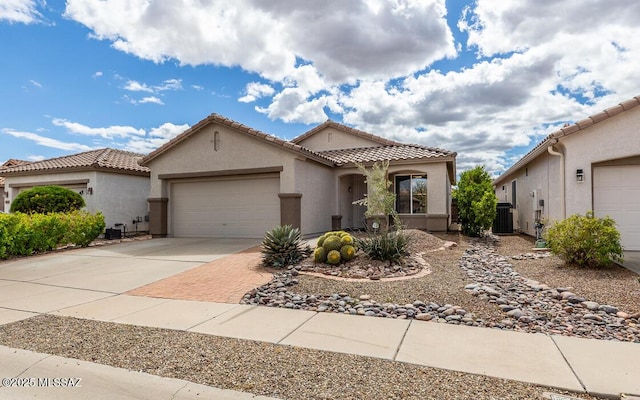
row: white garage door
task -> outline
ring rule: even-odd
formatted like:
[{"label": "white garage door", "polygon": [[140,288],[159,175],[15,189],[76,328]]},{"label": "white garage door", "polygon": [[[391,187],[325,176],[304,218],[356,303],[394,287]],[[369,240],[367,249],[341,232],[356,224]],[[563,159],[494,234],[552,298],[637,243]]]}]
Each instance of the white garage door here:
[{"label": "white garage door", "polygon": [[172,184],[171,206],[173,235],[177,237],[225,237],[248,238],[262,238],[264,233],[280,223],[279,177],[271,177],[189,182],[177,182]]},{"label": "white garage door", "polygon": [[640,250],[640,166],[608,166],[594,168],[594,210],[597,217],[609,216],[614,219],[621,234],[622,244],[625,250]]}]

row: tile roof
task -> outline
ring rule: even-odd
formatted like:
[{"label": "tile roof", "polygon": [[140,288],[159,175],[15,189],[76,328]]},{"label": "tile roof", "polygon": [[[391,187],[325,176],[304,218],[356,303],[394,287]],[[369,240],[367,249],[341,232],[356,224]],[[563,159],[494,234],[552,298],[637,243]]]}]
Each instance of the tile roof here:
[{"label": "tile roof", "polygon": [[390,145],[374,147],[343,149],[320,151],[317,153],[332,159],[336,164],[341,165],[353,163],[364,163],[389,160],[389,161],[412,160],[423,160],[429,158],[444,158],[448,156],[455,157],[456,153],[441,149],[415,145],[405,145],[399,144],[397,145]]},{"label": "tile roof", "polygon": [[126,151],[108,148],[96,150],[24,164],[20,165],[16,165],[0,170],[0,174],[5,175],[23,175],[32,172],[38,173],[47,172],[58,172],[61,170],[108,170],[119,171],[124,173],[145,174],[150,174],[150,168],[139,165],[138,161],[142,159],[143,155]]},{"label": "tile roof", "polygon": [[186,139],[196,132],[202,129],[212,123],[217,123],[237,130],[243,133],[254,137],[274,145],[282,147],[291,151],[296,152],[320,162],[328,165],[332,165],[333,161],[317,153],[307,149],[295,143],[281,139],[275,136],[267,134],[215,113],[208,116],[146,156],[140,161],[141,165],[146,165],[152,160],[170,149]]},{"label": "tile roof", "polygon": [[360,137],[365,138],[386,146],[393,145],[403,145],[404,143],[394,141],[344,125],[331,120],[328,120],[323,123],[315,127],[301,135],[291,140],[292,143],[298,144],[311,136],[324,129],[330,127],[338,129]]},{"label": "tile roof", "polygon": [[[2,170],[12,166],[25,165],[31,163],[30,161],[21,160],[17,159],[9,159],[1,165],[0,166],[0,170]],[[0,177],[0,186],[4,186],[4,177]]]},{"label": "tile roof", "polygon": [[[390,140],[340,124],[330,120],[314,128],[291,141],[287,141],[254,129],[220,115],[213,113],[149,154],[142,159],[141,165],[146,165],[152,160],[170,149],[204,127],[212,123],[216,123],[227,126],[275,145],[280,146],[308,157],[327,165],[339,165],[357,162],[369,162],[387,160],[409,160],[452,156],[456,157],[456,153],[441,149],[417,145],[410,145]],[[297,144],[301,141],[327,127],[333,127],[361,137],[366,138],[381,144],[381,146],[373,147],[324,151],[313,151]]]},{"label": "tile roof", "polygon": [[570,125],[565,126],[560,129],[555,131],[550,134],[533,148],[519,160],[497,178],[493,181],[496,184],[515,171],[528,163],[543,153],[547,152],[548,146],[555,144],[560,138],[574,134],[579,132],[605,120],[632,109],[640,105],[640,95],[634,97]]}]

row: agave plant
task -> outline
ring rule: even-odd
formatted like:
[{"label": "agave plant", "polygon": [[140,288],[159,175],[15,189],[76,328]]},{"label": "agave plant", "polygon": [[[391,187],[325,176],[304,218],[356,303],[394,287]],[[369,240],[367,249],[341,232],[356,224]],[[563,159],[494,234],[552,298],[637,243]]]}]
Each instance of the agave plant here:
[{"label": "agave plant", "polygon": [[312,251],[309,245],[303,244],[300,230],[289,225],[278,226],[266,233],[261,245],[262,249],[263,264],[270,267],[283,268],[296,263],[310,255]]}]

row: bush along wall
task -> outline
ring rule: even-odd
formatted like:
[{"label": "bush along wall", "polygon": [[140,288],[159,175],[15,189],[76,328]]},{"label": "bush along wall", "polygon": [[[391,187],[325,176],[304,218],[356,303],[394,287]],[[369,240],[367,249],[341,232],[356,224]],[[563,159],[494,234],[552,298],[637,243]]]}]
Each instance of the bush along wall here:
[{"label": "bush along wall", "polygon": [[357,251],[354,238],[349,234],[343,231],[333,231],[326,233],[318,239],[317,247],[314,252],[314,261],[317,263],[325,263],[333,265],[337,265],[352,260],[355,256]]},{"label": "bush along wall", "polygon": [[103,232],[105,227],[104,216],[100,213],[92,214],[82,211],[76,211],[69,213],[27,214],[20,213],[6,214],[0,214],[0,260],[15,256],[27,256],[55,249],[60,246],[67,245],[87,246]]}]

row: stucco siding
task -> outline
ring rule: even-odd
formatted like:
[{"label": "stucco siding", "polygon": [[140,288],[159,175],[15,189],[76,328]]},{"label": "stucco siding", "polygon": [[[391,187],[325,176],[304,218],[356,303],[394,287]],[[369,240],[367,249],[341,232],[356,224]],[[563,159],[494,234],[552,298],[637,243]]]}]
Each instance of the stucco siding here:
[{"label": "stucco siding", "polygon": [[[591,164],[616,159],[640,155],[640,109],[635,108],[630,111],[601,122],[579,133],[562,138],[561,142],[565,148],[567,183],[567,216],[577,213],[583,214],[593,208],[592,184],[593,184]],[[583,169],[585,181],[579,184],[576,179],[576,169]]]},{"label": "stucco siding", "polygon": [[[6,177],[6,184],[9,194],[9,200],[12,201],[21,189],[52,184],[79,182],[87,182],[80,184],[87,188],[82,195],[85,201],[87,211],[93,213],[100,211],[104,214],[106,226],[111,228],[116,223],[127,224],[127,231],[132,230],[132,220],[139,216],[143,219],[147,212],[147,199],[149,192],[149,177],[94,171],[80,171],[61,173]],[[144,222],[138,225],[138,230],[147,230],[147,226]]]},{"label": "stucco siding", "polygon": [[[55,184],[75,182],[86,182],[86,187],[91,187],[96,184],[96,171],[80,171],[78,172],[71,172],[51,174],[43,174],[5,177],[5,190],[9,195],[9,204],[6,204],[6,211],[8,212],[10,208],[10,204],[17,195],[21,189],[28,188],[35,186],[45,186],[51,184]],[[96,207],[96,200],[95,195],[91,195],[86,192],[82,194],[86,204],[86,210],[90,212],[94,212],[98,210]]]},{"label": "stucco siding", "polygon": [[322,151],[340,149],[358,148],[380,146],[379,143],[369,139],[344,132],[334,128],[328,127],[307,138],[299,143],[302,146],[311,150],[318,151]]},{"label": "stucco siding", "polygon": [[[282,166],[281,179],[281,192],[286,193],[293,192],[295,188],[293,165],[296,156],[288,151],[242,133],[221,125],[212,124],[195,133],[187,140],[177,145],[167,152],[152,160],[149,165],[152,171],[151,180],[150,197],[168,197],[167,182],[159,179],[159,175],[213,171],[236,170]],[[215,132],[219,132],[218,151],[215,150]]]},{"label": "stucco siding", "polygon": [[317,233],[327,231],[331,229],[331,216],[336,214],[336,205],[337,181],[331,168],[327,167],[308,161],[295,160],[295,192],[302,194],[301,203],[301,231],[305,234]]},{"label": "stucco siding", "polygon": [[[94,207],[98,210],[102,211],[105,216],[105,221],[107,228],[112,227],[117,223],[125,224],[127,232],[148,230],[148,223],[143,220],[148,211],[147,199],[149,192],[150,183],[148,177],[136,176],[102,172],[96,172],[96,183],[91,196],[94,201]],[[141,219],[142,221],[136,225],[133,220]]]},{"label": "stucco siding", "polygon": [[439,163],[431,163],[407,165],[393,165],[389,167],[389,175],[392,181],[395,175],[412,174],[423,174],[427,176],[427,214],[448,214],[448,207],[447,203],[450,187],[448,183],[446,163],[443,162]]},{"label": "stucco siding", "polygon": [[[562,168],[561,157],[552,155],[545,151],[549,147],[542,148],[543,152],[511,174],[502,176],[494,182],[496,194],[500,202],[512,202],[511,182],[516,179],[517,185],[517,226],[519,230],[531,235],[536,234],[533,226],[535,206],[532,195],[537,189],[536,197],[544,201],[544,207],[540,207],[542,212],[542,217],[549,224],[577,213],[583,214],[593,209],[593,172],[594,164],[629,158],[634,164],[640,154],[640,106],[629,111],[601,121],[596,124],[569,135],[559,137],[557,141],[550,141],[548,145],[553,144],[555,150],[561,152],[564,158],[564,172]],[[577,176],[578,170],[582,170],[583,180],[578,182]],[[565,182],[564,192],[561,184],[563,175]]]}]

